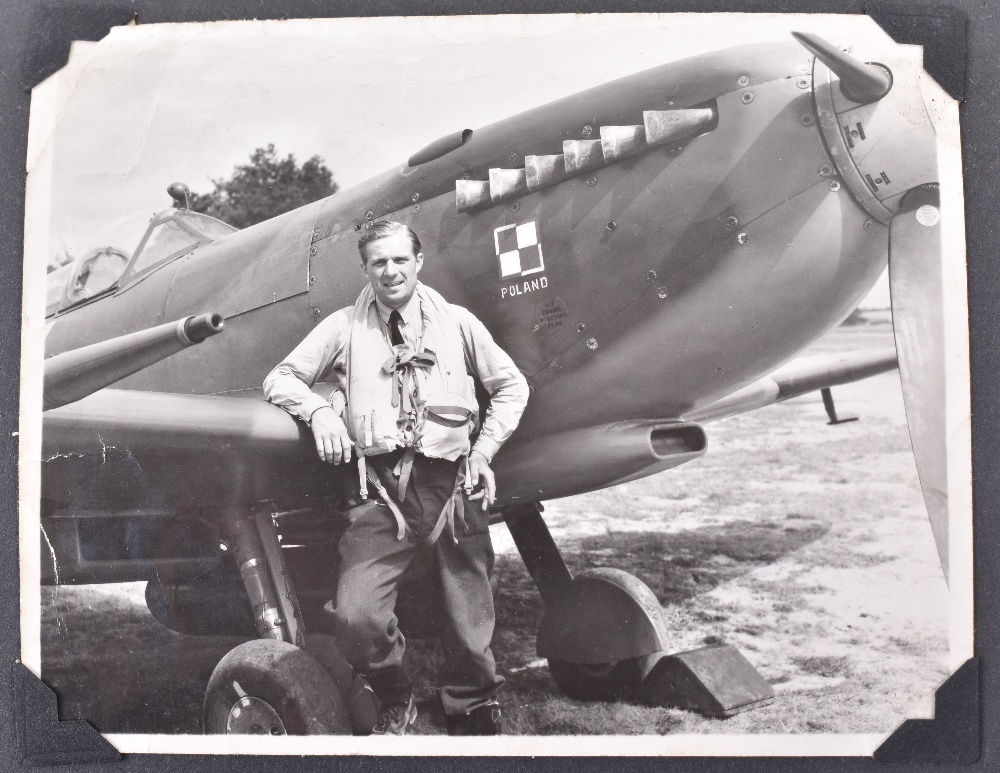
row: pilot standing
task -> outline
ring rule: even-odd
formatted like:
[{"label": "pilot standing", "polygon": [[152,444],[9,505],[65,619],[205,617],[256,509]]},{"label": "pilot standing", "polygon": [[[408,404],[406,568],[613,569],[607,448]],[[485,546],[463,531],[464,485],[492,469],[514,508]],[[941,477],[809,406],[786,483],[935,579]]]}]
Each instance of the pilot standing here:
[{"label": "pilot standing", "polygon": [[[364,232],[357,246],[368,283],[353,306],[342,309],[321,322],[267,378],[264,387],[268,399],[310,425],[321,460],[334,463],[350,462],[356,448],[362,490],[371,489],[371,499],[349,512],[350,523],[339,545],[341,563],[334,616],[338,641],[345,657],[370,683],[382,706],[374,733],[402,735],[417,716],[413,687],[403,663],[405,644],[394,613],[398,581],[419,550],[431,551],[446,623],[440,637],[446,659],[439,675],[439,694],[450,735],[485,735],[501,733],[497,690],[502,684],[490,647],[496,617],[489,579],[494,558],[489,532],[488,506],[496,500],[491,460],[516,427],[527,402],[528,388],[524,377],[478,319],[466,309],[451,304],[417,279],[423,260],[418,237],[407,225],[379,220]],[[471,374],[475,375],[490,395],[490,404],[475,444],[470,441],[479,413]],[[340,386],[328,402],[310,390],[320,380]]]}]

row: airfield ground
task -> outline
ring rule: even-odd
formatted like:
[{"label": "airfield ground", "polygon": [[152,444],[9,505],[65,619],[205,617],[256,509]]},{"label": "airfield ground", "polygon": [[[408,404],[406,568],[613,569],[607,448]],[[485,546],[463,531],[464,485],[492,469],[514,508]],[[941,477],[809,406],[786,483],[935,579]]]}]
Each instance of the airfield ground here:
[{"label": "airfield ground", "polygon": [[[494,527],[499,593],[494,651],[507,684],[502,693],[506,732],[531,734],[740,733],[888,733],[907,717],[932,716],[934,690],[947,676],[948,594],[927,523],[909,443],[897,372],[834,389],[838,412],[861,421],[828,427],[818,393],[707,426],[710,447],[704,457],[677,469],[612,489],[546,504],[546,517],[572,569],[606,566],[629,570],[644,580],[663,603],[677,651],[723,641],[737,646],[776,689],[774,704],[724,720],[629,703],[581,703],[562,697],[535,651],[534,630],[541,613],[541,602],[503,526]],[[105,732],[198,733],[203,690],[214,665],[240,639],[181,636],[158,625],[145,608],[142,584],[42,589],[43,678],[57,690],[62,718],[86,718]],[[421,710],[417,733],[445,732],[433,691],[433,674],[441,658],[434,642],[411,641],[410,658],[417,679]],[[892,345],[891,328],[883,324],[841,327],[812,349],[816,353]]]}]

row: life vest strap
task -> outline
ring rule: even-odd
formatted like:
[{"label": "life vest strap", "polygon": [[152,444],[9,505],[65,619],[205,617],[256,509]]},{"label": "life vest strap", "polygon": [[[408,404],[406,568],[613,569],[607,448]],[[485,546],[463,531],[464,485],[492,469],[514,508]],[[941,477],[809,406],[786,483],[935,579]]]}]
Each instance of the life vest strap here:
[{"label": "life vest strap", "polygon": [[397,488],[399,501],[403,501],[408,483],[411,474],[414,461],[414,451],[412,447],[408,447],[400,457],[393,471],[398,481]]},{"label": "life vest strap", "polygon": [[463,529],[467,531],[468,527],[465,517],[464,502],[464,487],[467,472],[467,457],[463,457],[459,465],[454,488],[452,494],[446,502],[434,528],[425,540],[424,545],[429,546],[434,544],[443,532],[447,528],[455,544],[459,543],[455,526],[456,517],[460,522]]},{"label": "life vest strap", "polygon": [[[441,406],[426,406],[426,419],[440,425],[451,428],[458,428],[467,424],[474,414],[471,410],[460,406],[445,405]],[[451,419],[441,414],[447,414],[463,416],[465,418],[459,419]]]},{"label": "life vest strap", "polygon": [[401,511],[398,506],[392,499],[378,477],[377,473],[369,467],[367,471],[368,478],[384,502],[389,508],[395,518],[397,525],[397,540],[403,540],[406,535],[407,527],[405,520]]},{"label": "life vest strap", "polygon": [[381,371],[395,379],[391,397],[393,407],[399,409],[399,417],[397,422],[401,430],[405,430],[413,402],[418,408],[422,401],[419,395],[419,382],[415,377],[415,368],[424,368],[430,370],[437,362],[436,354],[428,349],[417,353],[404,344],[393,346],[393,355],[386,360],[381,367]]},{"label": "life vest strap", "polygon": [[[452,494],[445,503],[434,527],[422,543],[429,548],[440,538],[446,528],[457,545],[456,519],[462,528],[467,531],[468,527],[465,515],[464,489],[468,473],[467,457],[461,457]],[[389,508],[398,524],[397,539],[402,540],[407,535],[408,527],[400,508],[391,497],[374,469],[367,467],[367,476],[380,497]],[[413,449],[407,449],[392,472],[400,476],[401,489],[398,497],[402,501],[413,463]],[[410,461],[408,465],[403,463],[408,456]]]}]

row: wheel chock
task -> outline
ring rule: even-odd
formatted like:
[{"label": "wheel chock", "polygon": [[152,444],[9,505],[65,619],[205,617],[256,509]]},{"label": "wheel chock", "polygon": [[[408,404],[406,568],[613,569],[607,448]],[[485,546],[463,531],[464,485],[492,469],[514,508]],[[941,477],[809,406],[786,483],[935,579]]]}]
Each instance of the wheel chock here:
[{"label": "wheel chock", "polygon": [[729,645],[712,645],[675,654],[657,653],[648,657],[643,670],[646,674],[639,687],[638,696],[641,701],[650,705],[685,709],[710,717],[722,718],[773,703],[775,695],[773,689],[737,649]]}]

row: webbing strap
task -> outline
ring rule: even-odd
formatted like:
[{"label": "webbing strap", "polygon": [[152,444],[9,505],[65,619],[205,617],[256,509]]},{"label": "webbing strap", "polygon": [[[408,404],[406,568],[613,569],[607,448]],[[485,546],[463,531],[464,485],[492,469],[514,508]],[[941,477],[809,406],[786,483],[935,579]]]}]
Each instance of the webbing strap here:
[{"label": "webbing strap", "polygon": [[414,452],[412,447],[407,447],[398,461],[393,471],[398,480],[397,487],[398,497],[399,501],[403,501],[410,476],[412,471],[414,460]]},{"label": "webbing strap", "polygon": [[364,449],[358,449],[358,464],[360,484],[360,495],[362,499],[368,499],[368,494],[367,488],[368,472],[366,458],[364,454],[364,450],[370,448],[372,444],[372,419],[370,415],[365,415],[362,420],[363,426],[363,431]]},{"label": "webbing strap", "polygon": [[[465,517],[464,486],[467,473],[467,457],[463,457],[460,463],[452,495],[447,500],[432,530],[422,543],[426,546],[432,546],[447,528],[454,542],[458,542],[455,523],[457,519],[466,532],[468,527]],[[393,514],[398,527],[397,539],[402,540],[406,536],[407,526],[402,513],[395,501],[390,496],[375,471],[369,467],[367,471],[368,479]],[[407,483],[412,465],[412,456],[409,466],[405,467]],[[396,464],[398,469],[403,460]],[[402,493],[399,500],[402,501]]]},{"label": "webbing strap", "polygon": [[451,503],[451,499],[449,499],[442,511],[436,523],[434,528],[425,540],[425,545],[432,546],[440,536],[446,525],[450,524],[452,532],[454,532],[453,519],[449,513],[449,506]]},{"label": "webbing strap", "polygon": [[357,461],[359,473],[359,479],[360,483],[359,488],[359,495],[363,500],[367,500],[368,496],[367,483],[367,468],[366,457],[362,454],[358,453]]},{"label": "webbing strap", "polygon": [[458,542],[455,526],[456,517],[461,523],[463,530],[468,530],[464,508],[464,485],[466,477],[467,457],[463,457],[460,463],[453,492],[445,504],[435,526],[423,543],[427,546],[433,545],[441,535],[443,531],[447,527],[456,545]]},{"label": "webbing strap", "polygon": [[391,498],[385,488],[382,484],[374,470],[368,469],[368,478],[382,499],[394,515],[398,527],[397,536],[397,540],[403,540],[406,534],[407,528],[405,520],[401,511],[397,505]]},{"label": "webbing strap", "polygon": [[414,369],[418,367],[431,368],[437,361],[436,355],[432,351],[414,352],[404,345],[394,346],[394,354],[383,363],[381,370],[388,375],[396,374],[396,387],[392,393],[392,406],[400,409],[402,415],[407,409],[405,403],[409,396]]},{"label": "webbing strap", "polygon": [[[426,406],[426,418],[435,423],[451,428],[456,428],[464,426],[472,418],[473,414],[469,409],[459,406],[444,405],[442,406],[432,405],[434,406]],[[450,419],[440,414],[451,414],[465,417],[461,419]]]}]

